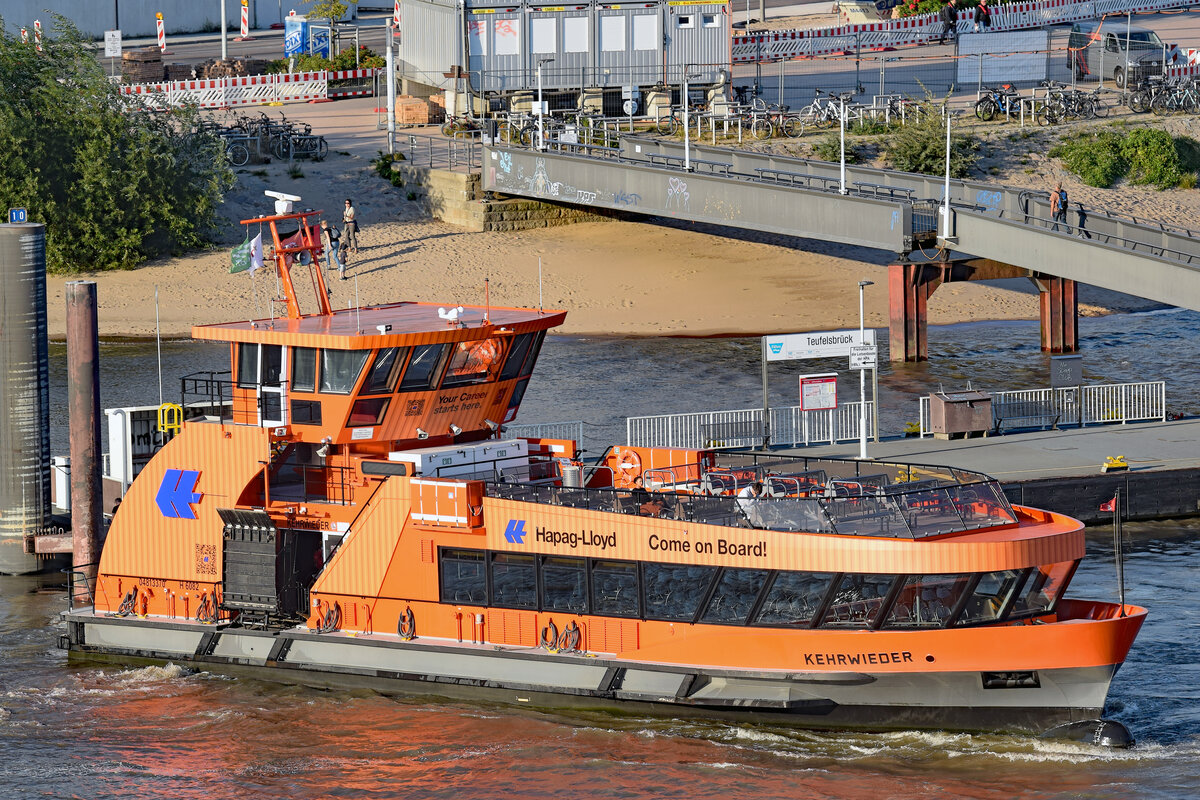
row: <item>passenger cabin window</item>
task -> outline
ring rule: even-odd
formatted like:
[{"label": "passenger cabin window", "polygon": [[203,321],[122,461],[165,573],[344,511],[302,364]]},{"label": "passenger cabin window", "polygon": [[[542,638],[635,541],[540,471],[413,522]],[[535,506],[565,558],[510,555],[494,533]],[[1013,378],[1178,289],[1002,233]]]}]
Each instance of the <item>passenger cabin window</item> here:
[{"label": "passenger cabin window", "polygon": [[780,626],[809,626],[821,607],[829,588],[833,573],[779,572],[772,583],[753,624]]},{"label": "passenger cabin window", "polygon": [[389,403],[390,398],[380,397],[378,398],[364,398],[358,399],[354,402],[345,427],[353,427],[374,426],[381,422]]},{"label": "passenger cabin window", "polygon": [[493,367],[497,363],[500,356],[500,342],[496,337],[483,340],[461,342],[454,346],[448,367],[442,383],[442,387],[452,387],[483,382],[487,381]]},{"label": "passenger cabin window", "polygon": [[863,627],[872,625],[882,611],[884,602],[897,576],[889,575],[845,574],[839,583],[821,623],[825,626],[840,626]]},{"label": "passenger cabin window", "polygon": [[645,603],[645,617],[652,619],[692,622],[700,612],[700,606],[707,594],[717,569],[713,567],[652,563],[643,563],[643,579]]},{"label": "passenger cabin window", "polygon": [[984,574],[979,579],[959,618],[953,623],[957,625],[969,625],[996,620],[1007,607],[1010,599],[1024,577],[1024,570],[1003,570]]},{"label": "passenger cabin window", "polygon": [[724,568],[714,592],[701,618],[701,623],[736,624],[745,624],[761,591],[765,586],[770,574],[768,570],[752,569]]},{"label": "passenger cabin window", "polygon": [[920,628],[941,627],[947,623],[958,606],[969,581],[969,576],[945,574],[907,576],[882,627],[893,628]]},{"label": "passenger cabin window", "polygon": [[238,365],[237,372],[237,388],[256,388],[258,384],[258,344],[246,343],[239,343],[237,350]]},{"label": "passenger cabin window", "polygon": [[432,389],[447,345],[441,344],[432,344],[414,347],[409,363],[400,382],[399,391],[418,391]]},{"label": "passenger cabin window", "polygon": [[524,609],[533,609],[537,607],[538,598],[537,579],[533,555],[505,553],[495,553],[492,557],[491,570],[492,604],[500,607]]},{"label": "passenger cabin window", "polygon": [[574,613],[585,613],[587,608],[586,561],[581,558],[573,558],[544,556],[542,562],[542,601],[541,606],[544,610]]},{"label": "passenger cabin window", "polygon": [[315,392],[316,388],[317,360],[317,350],[313,348],[304,348],[298,347],[292,349],[292,391],[307,392]]},{"label": "passenger cabin window", "polygon": [[375,356],[360,394],[390,394],[394,389],[408,349],[392,347],[379,350]]},{"label": "passenger cabin window", "polygon": [[1047,612],[1053,609],[1078,562],[1063,562],[1036,568],[1030,573],[1022,587],[1018,592],[1009,616],[1021,616]]},{"label": "passenger cabin window", "polygon": [[440,597],[443,602],[477,605],[485,605],[487,601],[487,587],[485,567],[485,555],[484,551],[466,550],[442,550],[440,556],[441,578],[441,588]]},{"label": "passenger cabin window", "polygon": [[354,388],[370,353],[366,350],[345,350],[323,349],[321,356],[320,393],[350,394]]},{"label": "passenger cabin window", "polygon": [[281,345],[261,345],[254,343],[238,343],[238,354],[237,385],[240,388],[256,388],[261,385],[276,387],[280,385],[282,374],[283,349]]},{"label": "passenger cabin window", "polygon": [[639,617],[638,578],[637,563],[621,561],[596,561],[592,563],[591,584],[593,603],[593,613],[606,616],[623,617]]}]

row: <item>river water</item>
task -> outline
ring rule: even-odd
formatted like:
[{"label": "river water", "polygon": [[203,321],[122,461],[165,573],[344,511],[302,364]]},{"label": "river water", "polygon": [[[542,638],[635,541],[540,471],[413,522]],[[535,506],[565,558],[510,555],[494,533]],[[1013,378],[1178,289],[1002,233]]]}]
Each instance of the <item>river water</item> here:
[{"label": "river water", "polygon": [[[1127,600],[1150,608],[1150,617],[1112,688],[1107,715],[1127,723],[1139,743],[1129,752],[1023,738],[934,733],[844,734],[611,715],[536,712],[483,705],[391,698],[363,692],[324,692],[191,672],[176,666],[130,669],[68,662],[55,645],[64,591],[50,578],[0,578],[0,740],[5,743],[0,797],[229,798],[255,797],[558,798],[571,794],[593,798],[981,798],[1178,798],[1200,796],[1200,642],[1195,635],[1198,593],[1191,584],[1200,547],[1200,521],[1146,523],[1128,526]],[[586,420],[588,440],[623,442],[625,415],[757,406],[761,401],[757,340],[579,339],[548,339],[519,421]],[[916,417],[916,396],[942,385],[1013,389],[1045,385],[1049,361],[1039,352],[1037,323],[977,323],[930,329],[931,362],[880,369],[883,430]],[[1188,368],[1200,357],[1200,314],[1168,312],[1080,320],[1086,377],[1091,381],[1167,380],[1170,412],[1197,413],[1196,373]],[[102,406],[158,403],[154,344],[103,345]],[[1096,529],[1089,538],[1089,556],[1072,584],[1070,596],[1115,600],[1117,589],[1108,532]],[[165,398],[172,400],[179,375],[200,369],[220,369],[227,349],[173,341],[163,346]],[[796,373],[844,370],[844,364],[812,362],[771,369],[773,403],[794,403]],[[52,398],[63,397],[63,348],[53,346]],[[52,411],[54,451],[65,452],[64,408]],[[857,377],[846,373],[841,398],[857,396]]]}]

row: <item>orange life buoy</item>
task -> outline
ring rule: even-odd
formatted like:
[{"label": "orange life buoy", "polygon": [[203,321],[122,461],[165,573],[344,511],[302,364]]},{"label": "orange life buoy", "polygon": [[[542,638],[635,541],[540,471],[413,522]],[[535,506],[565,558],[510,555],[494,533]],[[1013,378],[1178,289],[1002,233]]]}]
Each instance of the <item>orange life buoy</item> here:
[{"label": "orange life buoy", "polygon": [[619,447],[615,453],[617,459],[615,471],[625,486],[631,486],[636,485],[642,474],[642,465],[640,456],[635,450],[627,448],[622,451]]}]

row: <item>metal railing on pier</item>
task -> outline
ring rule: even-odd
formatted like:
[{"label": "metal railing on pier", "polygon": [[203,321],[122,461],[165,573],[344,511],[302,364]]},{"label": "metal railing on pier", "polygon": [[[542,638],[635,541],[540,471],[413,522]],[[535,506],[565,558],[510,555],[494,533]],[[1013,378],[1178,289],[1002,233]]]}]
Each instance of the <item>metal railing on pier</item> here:
[{"label": "metal railing on pier", "polygon": [[[763,444],[762,408],[632,417],[627,418],[626,443],[632,446],[668,447],[691,449],[755,447]],[[770,408],[770,444],[778,446],[794,446],[852,441],[859,438],[860,404],[853,401],[828,410],[806,411],[797,406]],[[873,419],[873,403],[867,402],[867,436],[874,436]]]},{"label": "metal railing on pier", "polygon": [[502,438],[528,438],[574,440],[582,448],[584,434],[583,429],[584,425],[583,421],[569,421],[565,422],[554,422],[504,425],[502,431]]},{"label": "metal railing on pier", "polygon": [[[1007,421],[1011,427],[1034,427],[1081,426],[1095,424],[1166,420],[1165,381],[1130,383],[991,392],[992,402],[993,429],[1000,429]],[[920,437],[932,434],[928,396],[920,398]]]},{"label": "metal railing on pier", "polygon": [[481,130],[459,132],[452,138],[443,138],[432,136],[407,135],[407,147],[404,151],[407,164],[411,166],[456,170],[461,168],[469,171],[481,169],[482,161]]}]

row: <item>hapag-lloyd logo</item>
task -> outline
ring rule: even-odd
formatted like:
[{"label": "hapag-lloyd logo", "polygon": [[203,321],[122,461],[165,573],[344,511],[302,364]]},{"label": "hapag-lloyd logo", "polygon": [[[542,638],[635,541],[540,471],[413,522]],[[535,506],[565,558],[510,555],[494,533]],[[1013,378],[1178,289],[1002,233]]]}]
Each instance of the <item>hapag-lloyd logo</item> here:
[{"label": "hapag-lloyd logo", "polygon": [[564,545],[573,549],[590,548],[603,551],[611,548],[615,548],[617,543],[617,532],[607,533],[597,533],[593,530],[581,531],[555,531],[540,527],[535,530],[535,538],[537,542],[555,545]]}]

